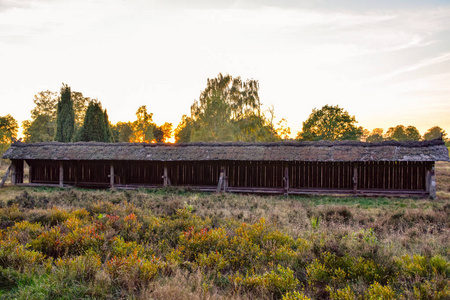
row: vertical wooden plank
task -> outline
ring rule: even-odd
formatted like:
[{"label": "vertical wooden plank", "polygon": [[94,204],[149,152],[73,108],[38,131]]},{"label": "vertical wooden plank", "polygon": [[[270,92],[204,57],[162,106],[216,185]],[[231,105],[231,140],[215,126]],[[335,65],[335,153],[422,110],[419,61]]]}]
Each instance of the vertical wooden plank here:
[{"label": "vertical wooden plank", "polygon": [[284,168],[284,176],[285,188],[285,192],[287,196],[289,193],[289,170],[288,165],[285,165]]},{"label": "vertical wooden plank", "polygon": [[65,186],[63,185],[64,173],[63,165],[60,161],[59,166],[59,187],[63,188],[61,187]]}]

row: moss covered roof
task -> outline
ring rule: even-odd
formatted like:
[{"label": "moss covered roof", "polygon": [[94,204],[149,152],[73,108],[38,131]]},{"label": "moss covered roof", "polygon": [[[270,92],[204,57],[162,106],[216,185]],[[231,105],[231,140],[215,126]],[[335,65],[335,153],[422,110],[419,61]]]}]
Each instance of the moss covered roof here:
[{"label": "moss covered roof", "polygon": [[377,143],[368,143],[348,141],[332,142],[328,141],[310,142],[245,143],[239,142],[219,143],[154,144],[138,143],[101,143],[93,142],[61,143],[55,142],[28,144],[19,142],[14,144],[4,153],[3,158],[10,159],[41,160],[106,160],[110,161],[117,160],[150,161],[330,161],[449,161],[448,149],[441,140],[418,142],[404,142],[388,141]]}]

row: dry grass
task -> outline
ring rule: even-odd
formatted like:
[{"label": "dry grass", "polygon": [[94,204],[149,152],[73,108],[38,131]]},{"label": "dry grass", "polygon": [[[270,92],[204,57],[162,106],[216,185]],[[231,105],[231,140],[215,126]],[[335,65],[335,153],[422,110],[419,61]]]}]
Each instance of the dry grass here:
[{"label": "dry grass", "polygon": [[[193,193],[181,190],[135,190],[131,191],[12,187],[0,189],[0,205],[5,208],[16,202],[23,213],[23,218],[32,222],[40,222],[46,219],[49,209],[56,206],[65,209],[87,208],[91,212],[96,202],[101,201],[125,206],[131,204],[145,214],[161,217],[174,215],[180,208],[192,209],[192,214],[206,220],[211,228],[230,228],[230,224],[248,223],[253,224],[264,218],[268,226],[272,226],[294,238],[303,238],[314,245],[301,259],[309,263],[326,251],[341,257],[349,254],[356,257],[370,258],[382,265],[393,258],[405,255],[422,255],[427,258],[439,255],[450,261],[450,162],[441,162],[436,165],[437,199],[409,199],[317,196],[311,197],[289,196],[274,196],[264,197],[253,195]],[[110,294],[112,298],[161,299],[273,299],[274,295],[262,290],[249,292],[228,288],[223,290],[215,284],[209,273],[190,264],[189,267],[170,270],[158,277],[143,288],[132,293]],[[307,286],[305,265],[299,265],[293,268],[301,284]],[[111,286],[111,279],[99,271],[95,280]],[[360,241],[372,236],[372,231],[377,243],[361,243]],[[101,290],[93,290],[91,295],[104,295]],[[319,297],[313,290],[308,290],[309,295]],[[2,226],[11,226],[13,222],[4,222]],[[324,293],[325,298],[330,296]]]},{"label": "dry grass", "polygon": [[443,199],[450,200],[450,162],[437,162],[436,165],[436,174],[437,192],[437,196],[438,198]]}]

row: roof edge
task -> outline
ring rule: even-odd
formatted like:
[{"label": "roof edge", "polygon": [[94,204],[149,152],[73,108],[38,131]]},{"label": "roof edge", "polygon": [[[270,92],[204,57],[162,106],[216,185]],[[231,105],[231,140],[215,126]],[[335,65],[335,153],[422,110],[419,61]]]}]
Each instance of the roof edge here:
[{"label": "roof edge", "polygon": [[420,141],[385,141],[372,143],[357,141],[328,141],[324,140],[318,141],[293,141],[271,142],[203,142],[181,143],[171,144],[173,143],[113,143],[91,142],[78,142],[72,143],[52,142],[30,143],[16,142],[10,145],[13,147],[25,147],[48,146],[68,147],[71,146],[93,146],[116,147],[120,146],[137,147],[193,147],[197,146],[214,147],[224,147],[228,146],[239,147],[248,147],[252,146],[257,147],[275,147],[279,146],[302,147],[312,146],[321,147],[347,146],[362,147],[373,147],[396,146],[408,148],[427,147],[445,145],[444,141],[440,139],[434,139],[436,140]]}]

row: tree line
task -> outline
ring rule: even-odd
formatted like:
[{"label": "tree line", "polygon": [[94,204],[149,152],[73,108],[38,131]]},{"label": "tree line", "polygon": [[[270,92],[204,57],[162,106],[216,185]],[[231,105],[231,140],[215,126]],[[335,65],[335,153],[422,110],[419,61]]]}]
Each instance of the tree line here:
[{"label": "tree line", "polygon": [[150,142],[152,141],[161,142],[169,137],[172,130],[172,126],[169,122],[159,126],[154,123],[152,119],[153,114],[147,112],[146,106],[142,106],[137,110],[136,115],[137,119],[133,122],[119,122],[113,125],[109,120],[106,109],[103,109],[100,101],[83,96],[80,92],[72,91],[68,85],[63,84],[59,94],[49,91],[43,91],[34,96],[34,102],[35,106],[31,113],[31,120],[22,122],[24,142],[31,143],[53,141],[67,142],[86,141],[113,142]]},{"label": "tree line", "polygon": [[[37,93],[33,100],[35,106],[31,111],[31,119],[22,122],[24,142],[29,143],[53,141],[67,142],[86,141],[113,142],[166,142],[173,135],[177,143],[203,141],[209,142],[232,141],[255,142],[272,142],[290,139],[291,131],[284,118],[275,124],[275,111],[273,105],[263,112],[259,96],[259,82],[253,79],[244,81],[239,77],[219,74],[216,78],[208,79],[206,87],[191,106],[189,115],[184,115],[175,130],[169,121],[159,126],[153,120],[153,113],[148,112],[146,105],[138,107],[135,121],[121,121],[113,124],[109,121],[107,112],[98,100],[86,97],[80,92],[72,91],[68,85],[63,84],[59,94],[48,90]],[[429,140],[439,138],[446,140],[447,135],[443,129],[437,126],[432,127],[422,136],[415,126],[398,125],[390,128],[385,132],[380,128],[376,128],[371,131],[357,125],[356,118],[339,106],[326,105],[319,109],[315,108],[307,119],[303,122],[302,130],[296,135],[296,140],[312,141],[323,140],[359,140],[369,142],[378,142],[386,140],[407,141]],[[6,150],[9,144],[17,137],[18,123],[11,115],[0,117],[0,152]]]},{"label": "tree line", "polygon": [[441,127],[437,126],[432,127],[426,131],[423,137],[417,128],[411,125],[407,126],[402,125],[398,125],[394,127],[390,127],[384,134],[383,128],[376,128],[370,131],[360,126],[356,126],[357,122],[355,116],[351,116],[348,112],[338,106],[326,105],[319,109],[314,109],[306,121],[303,122],[302,131],[298,132],[296,140],[314,141],[321,140],[358,140],[368,142],[380,142],[385,140],[406,141],[412,141],[440,139],[446,140],[447,134]]}]

